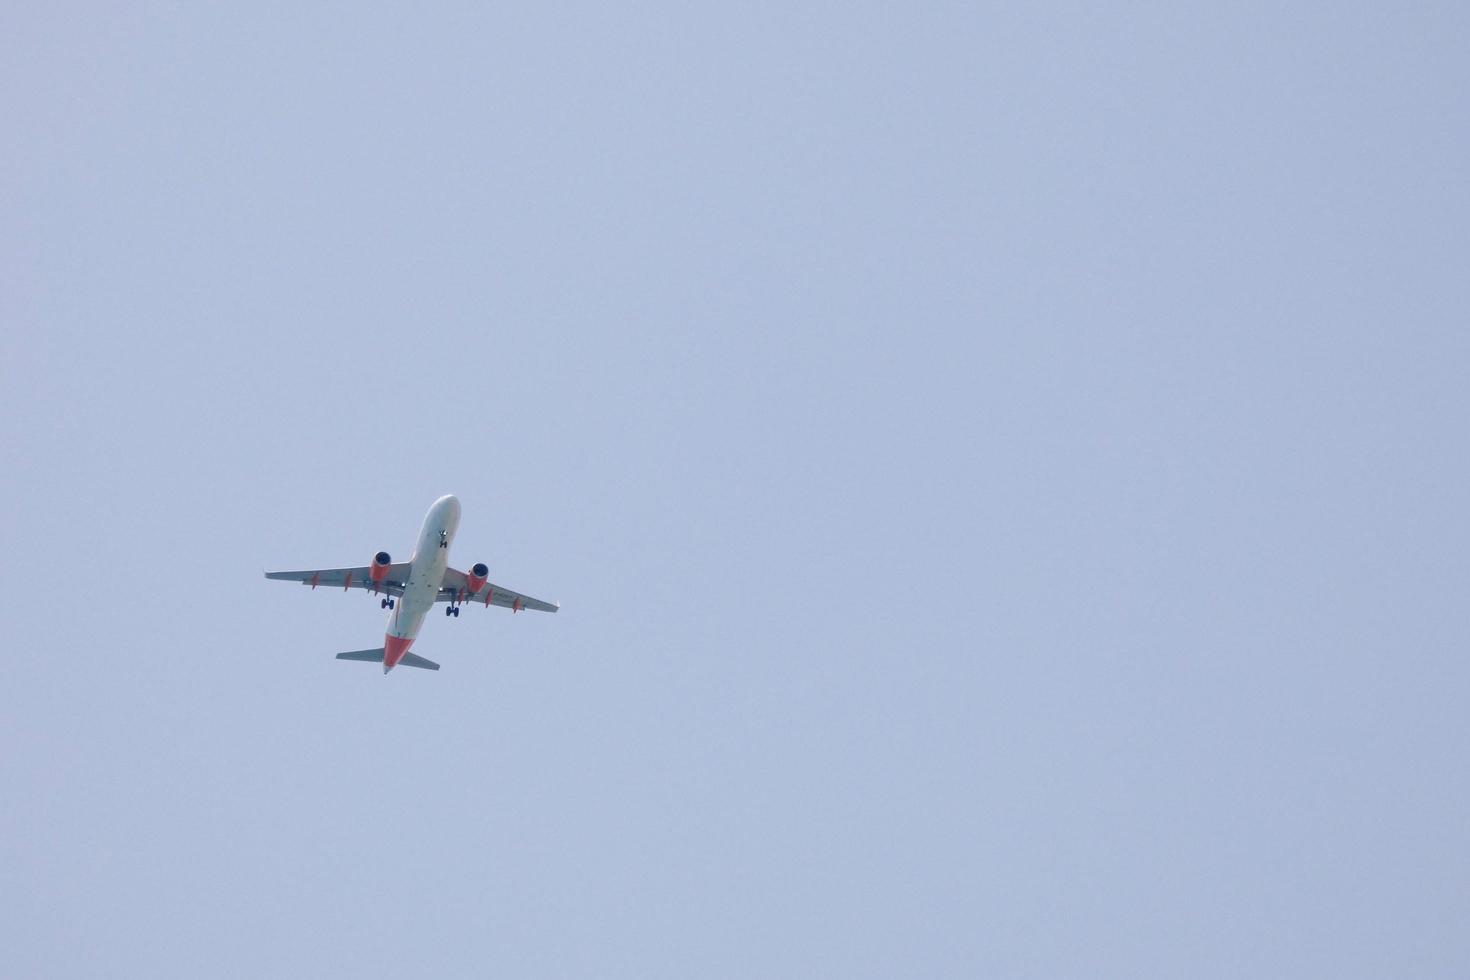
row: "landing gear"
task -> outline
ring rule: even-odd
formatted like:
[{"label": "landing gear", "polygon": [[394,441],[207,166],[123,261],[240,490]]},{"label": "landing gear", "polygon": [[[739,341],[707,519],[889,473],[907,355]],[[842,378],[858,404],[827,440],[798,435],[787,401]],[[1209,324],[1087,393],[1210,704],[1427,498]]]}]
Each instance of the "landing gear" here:
[{"label": "landing gear", "polygon": [[391,598],[383,598],[381,604],[382,608],[389,609],[393,609],[396,604],[395,600]]},{"label": "landing gear", "polygon": [[453,616],[457,618],[460,612],[460,608],[454,604],[445,608],[445,612],[446,616]]}]

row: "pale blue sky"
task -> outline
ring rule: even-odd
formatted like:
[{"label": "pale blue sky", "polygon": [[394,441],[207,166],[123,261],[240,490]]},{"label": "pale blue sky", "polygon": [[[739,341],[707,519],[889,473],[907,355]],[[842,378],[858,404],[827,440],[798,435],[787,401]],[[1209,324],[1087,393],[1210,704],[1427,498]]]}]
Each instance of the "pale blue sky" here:
[{"label": "pale blue sky", "polygon": [[[1024,977],[1460,977],[1470,970],[1466,454],[1470,232],[1470,8],[1454,4],[931,4],[384,6],[260,4],[14,5],[0,16],[0,396],[6,668],[0,693],[0,972],[7,976]],[[450,491],[464,503],[455,563],[488,562],[496,582],[564,603],[557,616],[478,610],[430,620],[416,647],[443,671],[382,673],[331,656],[378,642],[384,619],[374,600],[263,581],[262,568],[363,563],[379,548],[406,555],[427,504]]]}]

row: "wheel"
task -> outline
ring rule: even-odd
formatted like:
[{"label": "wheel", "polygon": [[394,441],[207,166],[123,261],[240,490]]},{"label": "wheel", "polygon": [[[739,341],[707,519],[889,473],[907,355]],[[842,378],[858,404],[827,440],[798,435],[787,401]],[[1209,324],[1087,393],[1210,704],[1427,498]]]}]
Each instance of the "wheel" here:
[{"label": "wheel", "polygon": [[387,609],[389,604],[386,598],[381,601],[381,608]]}]

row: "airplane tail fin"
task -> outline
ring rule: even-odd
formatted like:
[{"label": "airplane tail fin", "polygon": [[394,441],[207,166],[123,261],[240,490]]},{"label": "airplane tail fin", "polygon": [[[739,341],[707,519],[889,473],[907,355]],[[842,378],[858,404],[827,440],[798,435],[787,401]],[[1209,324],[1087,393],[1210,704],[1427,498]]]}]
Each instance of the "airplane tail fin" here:
[{"label": "airplane tail fin", "polygon": [[[384,647],[338,653],[336,659],[343,660],[382,663],[384,658]],[[399,661],[400,665],[438,671],[441,668],[439,664],[411,653],[405,653]]]}]

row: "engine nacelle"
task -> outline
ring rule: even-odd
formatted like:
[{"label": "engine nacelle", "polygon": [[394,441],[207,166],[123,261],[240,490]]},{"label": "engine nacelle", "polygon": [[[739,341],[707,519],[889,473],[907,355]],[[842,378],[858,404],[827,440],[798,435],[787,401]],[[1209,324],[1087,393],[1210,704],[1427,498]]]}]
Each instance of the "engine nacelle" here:
[{"label": "engine nacelle", "polygon": [[385,551],[380,551],[375,555],[369,570],[369,576],[374,584],[381,584],[388,574],[392,561],[391,556]]},{"label": "engine nacelle", "polygon": [[476,594],[486,584],[488,573],[488,567],[483,563],[475,563],[466,576],[466,587],[470,594]]}]

